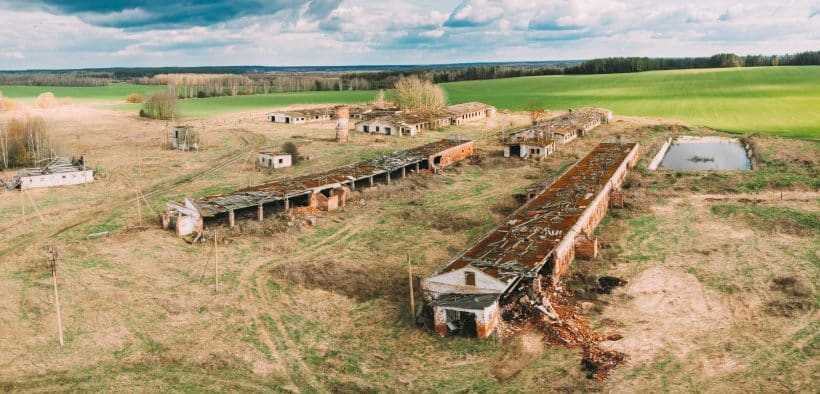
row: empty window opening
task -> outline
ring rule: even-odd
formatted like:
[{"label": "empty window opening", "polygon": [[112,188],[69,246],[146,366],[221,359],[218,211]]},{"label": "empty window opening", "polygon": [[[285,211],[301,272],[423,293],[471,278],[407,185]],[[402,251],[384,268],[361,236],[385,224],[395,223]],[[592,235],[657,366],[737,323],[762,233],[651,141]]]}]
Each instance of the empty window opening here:
[{"label": "empty window opening", "polygon": [[469,286],[475,286],[476,282],[475,277],[475,272],[469,271],[467,271],[463,274],[465,274],[465,284]]}]

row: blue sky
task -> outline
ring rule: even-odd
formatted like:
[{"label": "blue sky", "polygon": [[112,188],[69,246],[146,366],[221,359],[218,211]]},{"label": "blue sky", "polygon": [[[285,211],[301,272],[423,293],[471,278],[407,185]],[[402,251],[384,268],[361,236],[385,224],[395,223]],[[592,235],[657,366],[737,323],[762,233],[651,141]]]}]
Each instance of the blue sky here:
[{"label": "blue sky", "polygon": [[722,52],[768,54],[820,49],[820,0],[744,1],[710,0],[669,1],[665,0],[381,0],[188,0],[182,1],[160,0],[0,0],[0,25],[5,27],[0,39],[0,69],[100,67],[120,66],[299,65],[399,64],[580,59],[611,56],[702,56]]}]

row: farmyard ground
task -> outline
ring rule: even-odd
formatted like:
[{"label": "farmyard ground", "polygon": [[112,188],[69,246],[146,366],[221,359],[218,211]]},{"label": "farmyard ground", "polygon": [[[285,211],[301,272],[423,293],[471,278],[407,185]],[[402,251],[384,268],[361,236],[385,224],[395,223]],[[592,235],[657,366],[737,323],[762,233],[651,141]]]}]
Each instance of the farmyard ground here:
[{"label": "farmyard ground", "polygon": [[[30,211],[23,223],[20,192],[0,192],[0,386],[5,391],[105,390],[110,391],[381,391],[656,391],[663,390],[742,391],[812,391],[817,380],[818,315],[815,285],[818,281],[817,162],[820,152],[817,143],[768,137],[752,137],[761,169],[753,173],[697,174],[648,172],[643,167],[665,138],[675,133],[708,134],[713,132],[658,119],[623,117],[570,144],[542,164],[504,160],[495,135],[502,125],[526,124],[527,116],[509,114],[462,128],[427,132],[417,138],[391,138],[354,134],[348,146],[332,143],[333,123],[295,126],[265,123],[262,110],[186,120],[204,132],[205,151],[186,153],[158,149],[166,122],[143,120],[131,114],[76,105],[43,112],[65,153],[84,153],[103,177],[92,185],[30,192],[45,220]],[[593,305],[587,312],[601,329],[620,332],[625,338],[611,345],[629,353],[630,360],[603,383],[584,378],[578,352],[554,347],[535,352],[532,338],[514,338],[508,343],[433,336],[410,325],[405,256],[410,254],[416,275],[426,275],[504,217],[512,205],[512,195],[530,184],[555,175],[601,141],[620,135],[644,144],[643,159],[626,184],[631,208],[614,211],[598,231],[607,246],[601,260],[575,263],[566,283]],[[143,207],[144,226],[139,228],[133,200],[138,182],[156,212],[167,200],[222,191],[276,177],[307,173],[441,138],[455,131],[476,139],[481,162],[464,163],[440,175],[412,178],[364,192],[342,212],[322,213],[315,226],[241,221],[220,246],[221,289],[215,293],[209,245],[190,245],[160,229],[149,208]],[[290,140],[316,159],[272,174],[252,170],[254,151]],[[60,289],[67,346],[57,344],[49,271],[45,263],[45,245],[61,251]],[[490,374],[512,348],[534,353],[511,380],[500,382]],[[588,293],[590,277],[617,275],[629,283],[608,296]],[[86,240],[86,234],[109,230],[112,237]],[[778,285],[784,277],[802,285]]]}]

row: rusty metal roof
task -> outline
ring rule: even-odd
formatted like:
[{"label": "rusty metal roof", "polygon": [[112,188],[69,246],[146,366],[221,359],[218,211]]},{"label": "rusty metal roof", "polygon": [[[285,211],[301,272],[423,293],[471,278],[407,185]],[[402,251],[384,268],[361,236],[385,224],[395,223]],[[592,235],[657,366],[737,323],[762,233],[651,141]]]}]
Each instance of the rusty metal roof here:
[{"label": "rusty metal roof", "polygon": [[199,199],[194,202],[204,217],[209,217],[231,210],[246,208],[305,194],[315,191],[333,187],[338,184],[366,178],[371,176],[399,170],[403,167],[427,160],[436,153],[472,142],[468,140],[444,139],[407,150],[399,151],[369,160],[347,165],[322,172],[293,178],[285,178],[241,189],[231,193],[205,197]]},{"label": "rusty metal roof", "polygon": [[541,268],[569,230],[574,226],[584,212],[636,146],[635,143],[622,144],[612,143],[602,143],[581,160],[550,186],[506,219],[497,227],[460,255],[449,262],[434,275],[450,272],[469,265],[507,283],[521,276],[533,275]]}]

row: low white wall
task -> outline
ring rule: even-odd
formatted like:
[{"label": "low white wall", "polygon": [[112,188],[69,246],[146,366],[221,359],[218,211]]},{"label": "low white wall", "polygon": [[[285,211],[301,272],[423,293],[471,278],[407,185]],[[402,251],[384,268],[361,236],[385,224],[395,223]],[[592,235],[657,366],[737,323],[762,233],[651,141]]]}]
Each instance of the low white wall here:
[{"label": "low white wall", "polygon": [[649,170],[656,170],[669,148],[673,139],[669,138],[662,146],[654,158],[653,158],[648,167]]},{"label": "low white wall", "polygon": [[86,170],[84,171],[80,171],[25,177],[21,177],[21,190],[37,188],[60,186],[73,185],[89,183],[93,183],[94,179],[93,174],[93,170]]}]

